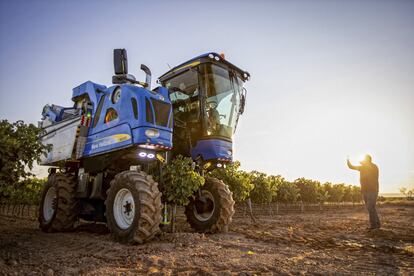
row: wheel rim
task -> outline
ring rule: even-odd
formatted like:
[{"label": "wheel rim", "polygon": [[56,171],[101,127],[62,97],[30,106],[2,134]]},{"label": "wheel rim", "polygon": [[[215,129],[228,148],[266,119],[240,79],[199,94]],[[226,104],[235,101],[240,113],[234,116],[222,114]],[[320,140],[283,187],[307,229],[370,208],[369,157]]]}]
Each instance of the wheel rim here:
[{"label": "wheel rim", "polygon": [[56,190],[54,187],[50,187],[47,192],[44,199],[43,206],[43,216],[46,222],[50,221],[52,218],[55,212],[56,208],[56,201],[57,197]]},{"label": "wheel rim", "polygon": [[194,205],[193,210],[194,216],[200,221],[208,221],[213,216],[215,209],[215,201],[213,196],[210,192],[206,190],[202,190],[201,193],[201,197],[205,200],[201,200],[198,196]]},{"label": "wheel rim", "polygon": [[116,194],[113,206],[113,212],[115,220],[119,228],[124,229],[129,228],[132,224],[134,219],[135,213],[135,205],[133,196],[131,192],[126,188],[122,188]]}]

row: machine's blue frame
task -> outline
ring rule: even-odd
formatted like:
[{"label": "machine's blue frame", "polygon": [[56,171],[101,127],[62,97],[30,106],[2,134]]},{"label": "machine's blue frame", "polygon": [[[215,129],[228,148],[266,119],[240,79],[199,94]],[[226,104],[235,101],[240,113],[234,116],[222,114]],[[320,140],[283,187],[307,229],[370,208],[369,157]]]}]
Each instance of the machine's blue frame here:
[{"label": "machine's blue frame", "polygon": [[[88,157],[105,153],[135,145],[157,145],[156,150],[168,150],[172,148],[172,122],[173,118],[172,105],[168,94],[168,90],[164,87],[158,87],[156,92],[129,84],[114,85],[109,87],[88,81],[73,89],[73,100],[87,93],[92,104],[92,121],[93,123],[101,96],[105,97],[102,109],[97,123],[95,127],[91,124],[88,135],[83,157]],[[225,139],[215,138],[198,140],[196,145],[192,148],[190,154],[193,159],[201,157],[205,160],[209,160],[232,161],[232,142]],[[160,126],[147,122],[146,117],[146,99],[150,101],[153,114],[153,118],[155,118],[154,109],[150,100],[154,99],[168,103],[171,107],[167,126]],[[222,58],[216,53],[206,53],[181,64],[173,68],[159,79],[175,71],[180,71],[194,62],[212,56],[219,57],[218,61],[237,70],[247,79],[250,77],[249,72],[244,71]],[[106,111],[110,108],[114,108],[118,115],[116,120],[106,123],[104,121]],[[117,87],[121,87],[122,96],[116,104],[112,102],[112,94]],[[159,130],[159,136],[151,138],[145,135],[145,131],[150,128]],[[138,112],[137,120],[134,115],[131,103],[131,98],[135,98],[137,102]]]},{"label": "machine's blue frame", "polygon": [[214,139],[208,138],[210,139],[204,139],[197,141],[196,146],[191,149],[191,156],[195,161],[198,157],[202,157],[206,161],[211,160],[228,161],[232,161],[232,155],[233,151],[232,146],[232,142],[220,139]]},{"label": "machine's blue frame", "polygon": [[[83,157],[88,157],[109,152],[134,145],[156,145],[155,150],[163,150],[172,148],[172,130],[170,120],[173,120],[172,115],[172,108],[167,89],[162,87],[157,88],[156,92],[132,85],[128,84],[115,85],[107,88],[107,87],[88,81],[73,89],[72,100],[87,94],[93,106],[92,121],[89,130]],[[146,98],[149,102],[155,119],[155,114],[151,99],[161,101],[170,105],[169,123],[165,127],[147,122],[146,113]],[[109,108],[113,108],[118,113],[118,118],[112,121],[104,123],[106,113]],[[98,121],[95,128],[93,124],[101,97],[105,97]],[[118,102],[112,103],[112,94],[117,87],[121,88],[121,96]],[[155,129],[159,131],[159,137],[147,137],[144,132],[148,129]],[[136,99],[138,111],[138,118],[135,117],[131,101],[132,98]]]}]

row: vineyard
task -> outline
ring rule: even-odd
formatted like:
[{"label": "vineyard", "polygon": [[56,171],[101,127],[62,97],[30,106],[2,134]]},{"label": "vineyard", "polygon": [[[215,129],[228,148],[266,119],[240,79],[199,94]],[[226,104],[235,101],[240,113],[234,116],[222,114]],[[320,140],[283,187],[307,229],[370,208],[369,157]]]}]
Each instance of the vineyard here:
[{"label": "vineyard", "polygon": [[[326,211],[331,211],[337,209],[347,209],[362,210],[365,206],[360,203],[336,203],[314,204],[305,204],[301,203],[293,204],[285,204],[274,203],[270,204],[252,204],[252,210],[253,216],[258,218],[267,217],[271,218],[279,215],[295,213]],[[17,204],[0,204],[0,214],[6,216],[29,219],[32,220],[37,220],[39,207],[37,205]],[[250,207],[246,204],[236,204],[234,217],[241,218],[249,218]],[[183,220],[185,220],[184,207],[177,207],[177,216]]]},{"label": "vineyard", "polygon": [[269,175],[257,171],[247,172],[242,170],[239,162],[215,170],[207,175],[223,180],[229,187],[236,202],[234,216],[228,232],[211,235],[195,233],[186,220],[184,208],[192,194],[204,183],[204,179],[192,170],[192,159],[180,158],[164,169],[172,180],[172,185],[163,190],[171,205],[178,206],[174,227],[158,234],[153,240],[142,245],[128,246],[112,241],[106,223],[89,222],[78,220],[73,231],[62,233],[45,233],[40,231],[38,219],[40,193],[47,180],[34,178],[29,170],[43,149],[38,148],[33,138],[37,135],[36,128],[19,123],[11,125],[3,121],[1,133],[21,131],[25,139],[6,140],[7,135],[1,135],[3,145],[1,159],[2,168],[0,182],[0,275],[26,274],[41,275],[77,275],[82,274],[97,275],[110,274],[169,275],[263,275],[284,274],[414,274],[414,205],[408,200],[394,204],[380,197],[379,208],[383,229],[374,231],[366,231],[367,215],[361,199],[360,187],[343,183],[322,183],[316,180],[300,178],[290,182],[280,175]]},{"label": "vineyard", "polygon": [[[245,211],[245,204],[236,206],[236,214],[228,233],[209,235],[194,233],[186,222],[182,211],[178,211],[176,233],[163,233],[147,244],[132,246],[122,245],[112,241],[104,224],[94,223],[81,223],[73,232],[50,234],[42,233],[35,218],[36,208],[22,205],[12,206],[1,206],[0,223],[0,270],[3,275],[23,274],[72,275],[84,274],[91,275],[115,274],[164,275],[247,275],[302,274],[360,274],[409,275],[414,273],[414,206],[383,205],[378,209],[383,222],[383,230],[368,232],[363,229],[367,226],[367,215],[361,205],[323,205],[323,210],[306,210],[311,207],[317,209],[318,205],[303,205],[303,209],[298,209],[300,205],[288,205],[292,210],[283,209],[281,204],[280,214],[270,213],[269,205],[252,205],[257,221],[253,224]],[[271,204],[273,213],[275,205]]]},{"label": "vineyard", "polygon": [[[280,175],[268,175],[262,172],[256,171],[248,172],[241,170],[241,163],[237,161],[208,174],[222,180],[228,185],[236,202],[244,202],[249,199],[252,203],[265,204],[271,203],[284,204],[316,204],[349,202],[356,203],[361,203],[361,192],[359,186],[342,183],[322,183],[318,181],[302,177],[290,182]],[[38,143],[36,139],[40,130],[32,125],[27,125],[20,121],[13,123],[4,120],[0,122],[1,145],[1,164],[4,164],[0,173],[0,203],[35,205],[39,203],[41,190],[47,180],[34,178],[30,170],[35,162],[39,160],[39,156],[48,148]],[[165,171],[173,181],[164,189],[164,195],[171,202],[178,205],[186,205],[188,201],[188,196],[193,194],[203,183],[198,175],[191,170],[192,160],[188,158],[177,158],[172,164],[165,167]],[[183,171],[188,172],[183,175]]]},{"label": "vineyard", "polygon": [[[330,212],[337,210],[364,211],[366,206],[362,203],[341,202],[343,203],[320,203],[316,204],[308,203],[293,203],[289,204],[287,203],[283,204],[277,203],[259,204],[255,203],[251,204],[252,213],[254,218],[266,218],[271,219],[281,215],[306,213],[321,212],[325,211]],[[0,205],[0,214],[5,216],[28,219],[33,221],[37,220],[39,207],[37,205],[21,204],[12,204],[4,203]],[[235,211],[234,218],[239,218],[246,219],[250,218],[250,208],[248,204],[244,203],[237,203],[235,206]],[[410,207],[414,205],[411,201],[399,201],[395,202],[391,201],[386,201],[378,204],[378,206],[391,207],[389,206]],[[184,207],[180,206],[177,209],[177,220],[185,221]]]}]

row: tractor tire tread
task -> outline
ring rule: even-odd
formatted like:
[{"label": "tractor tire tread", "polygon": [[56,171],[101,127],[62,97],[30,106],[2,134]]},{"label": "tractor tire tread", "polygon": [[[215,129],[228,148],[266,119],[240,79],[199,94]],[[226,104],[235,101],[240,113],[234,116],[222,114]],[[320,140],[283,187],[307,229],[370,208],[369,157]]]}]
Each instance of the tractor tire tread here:
[{"label": "tractor tire tread", "polygon": [[[117,174],[111,182],[110,187],[107,191],[107,195],[111,194],[116,182],[120,181],[130,183],[139,194],[139,219],[138,224],[132,236],[125,238],[118,235],[116,226],[109,225],[112,237],[119,242],[128,243],[143,243],[153,238],[156,234],[160,232],[159,225],[161,222],[162,203],[161,205],[161,193],[158,189],[158,183],[149,175],[142,171],[124,171]],[[107,210],[114,207],[108,205],[108,198],[105,202]]]},{"label": "tractor tire tread", "polygon": [[54,216],[50,222],[46,223],[43,219],[43,199],[41,202],[39,209],[39,218],[40,228],[45,232],[63,232],[72,230],[77,219],[77,207],[78,201],[75,197],[75,190],[76,184],[75,177],[71,175],[61,173],[57,173],[50,176],[48,181],[55,187],[57,194],[57,205]]},{"label": "tractor tire tread", "polygon": [[206,177],[205,181],[211,185],[213,189],[217,191],[220,209],[220,211],[217,219],[213,225],[211,225],[210,229],[202,229],[195,220],[194,222],[191,213],[193,211],[186,207],[185,214],[186,212],[187,221],[194,230],[201,232],[207,232],[211,233],[222,232],[228,232],[228,226],[231,222],[233,216],[235,212],[234,207],[235,202],[232,197],[232,193],[227,186],[223,181],[213,177]]}]

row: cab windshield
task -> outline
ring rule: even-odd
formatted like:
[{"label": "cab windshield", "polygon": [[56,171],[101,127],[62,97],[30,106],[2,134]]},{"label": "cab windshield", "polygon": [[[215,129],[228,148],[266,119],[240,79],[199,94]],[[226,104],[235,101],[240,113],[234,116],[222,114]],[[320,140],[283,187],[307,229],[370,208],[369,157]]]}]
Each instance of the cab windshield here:
[{"label": "cab windshield", "polygon": [[[188,129],[193,143],[202,137],[211,136],[217,136],[231,139],[235,130],[240,110],[240,97],[242,93],[243,86],[243,82],[239,76],[224,68],[210,63],[204,63],[193,69],[187,71],[166,81],[164,84],[169,90],[170,96],[174,109],[174,119],[175,125],[185,125]],[[180,129],[175,129],[176,137],[180,136]],[[187,134],[183,132],[182,139],[186,139]]]},{"label": "cab windshield", "polygon": [[205,126],[204,135],[209,136],[220,136],[228,138],[232,138],[233,134],[235,130],[239,114],[241,89],[242,89],[242,81],[235,75],[228,70],[216,65],[209,63],[200,66],[200,86],[204,93],[204,112]]}]

